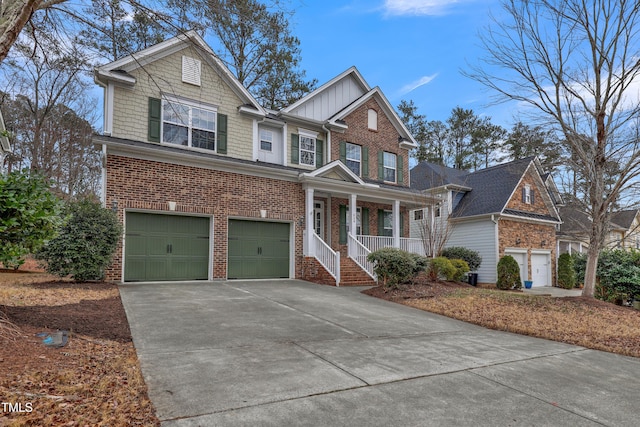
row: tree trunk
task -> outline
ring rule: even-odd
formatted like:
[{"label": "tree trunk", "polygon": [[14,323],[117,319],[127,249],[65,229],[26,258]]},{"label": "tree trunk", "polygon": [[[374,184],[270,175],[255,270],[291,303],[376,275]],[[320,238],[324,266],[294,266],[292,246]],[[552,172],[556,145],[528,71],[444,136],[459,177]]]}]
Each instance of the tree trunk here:
[{"label": "tree trunk", "polygon": [[587,254],[587,262],[586,266],[584,282],[584,286],[582,296],[593,298],[595,293],[595,287],[597,275],[597,267],[599,256],[599,251],[595,244],[594,246],[589,247]]},{"label": "tree trunk", "polygon": [[30,18],[32,14],[38,7],[42,0],[15,0],[7,2],[2,9],[2,14],[0,17],[0,64],[6,57],[11,47]]}]

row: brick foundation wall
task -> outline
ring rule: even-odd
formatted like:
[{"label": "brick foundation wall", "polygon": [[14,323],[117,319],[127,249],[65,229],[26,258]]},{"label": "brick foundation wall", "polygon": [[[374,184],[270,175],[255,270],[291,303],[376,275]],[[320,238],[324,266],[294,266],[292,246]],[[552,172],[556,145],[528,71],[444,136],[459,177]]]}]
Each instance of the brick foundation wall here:
[{"label": "brick foundation wall", "polygon": [[[212,275],[214,279],[225,279],[227,274],[227,230],[228,218],[261,218],[260,209],[268,211],[265,220],[288,222],[294,227],[295,277],[300,278],[302,273],[303,226],[298,225],[304,217],[304,191],[299,183],[212,170],[112,155],[107,156],[106,206],[111,207],[116,201],[118,218],[123,222],[125,208],[153,212],[169,212],[169,200],[177,203],[175,213],[200,214],[213,217],[214,224],[213,243],[213,268]],[[106,280],[120,281],[122,277],[122,241],[106,274]]]}]

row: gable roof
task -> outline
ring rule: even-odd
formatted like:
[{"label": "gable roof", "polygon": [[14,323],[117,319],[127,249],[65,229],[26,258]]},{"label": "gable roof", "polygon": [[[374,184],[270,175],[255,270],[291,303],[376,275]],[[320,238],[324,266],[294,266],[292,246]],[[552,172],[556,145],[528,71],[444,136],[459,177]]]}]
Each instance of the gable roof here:
[{"label": "gable roof", "polygon": [[190,46],[195,48],[201,59],[214,69],[233,91],[246,104],[239,107],[256,111],[252,112],[264,117],[267,113],[264,109],[250,93],[237,79],[217,56],[206,42],[194,31],[192,30],[181,34],[150,47],[94,69],[94,79],[97,84],[104,86],[111,81],[124,85],[134,86],[137,80],[131,75],[131,71],[142,68],[146,65],[156,61]]},{"label": "gable roof", "polygon": [[465,177],[470,174],[468,170],[451,168],[443,165],[427,162],[422,162],[411,169],[411,187],[420,190],[430,189],[450,185],[465,186]]},{"label": "gable roof", "polygon": [[531,219],[559,222],[557,212],[554,207],[553,215],[520,211],[506,208],[513,195],[526,172],[531,169],[543,180],[535,157],[525,158],[471,172],[426,162],[422,162],[411,170],[411,187],[421,191],[429,189],[444,187],[450,189],[457,189],[465,194],[452,212],[452,218],[460,218],[494,214],[503,214]]},{"label": "gable roof", "polygon": [[371,88],[356,67],[352,66],[310,93],[304,96],[294,103],[280,110],[280,116],[306,120],[326,125],[330,128],[341,130],[347,129],[343,119],[371,99],[375,99],[400,136],[399,143],[403,148],[412,149],[417,147],[417,143],[383,93],[379,87]]},{"label": "gable roof", "polygon": [[623,230],[629,230],[633,225],[634,220],[638,214],[638,209],[629,210],[621,211],[613,213],[610,221],[613,228],[619,228]]}]

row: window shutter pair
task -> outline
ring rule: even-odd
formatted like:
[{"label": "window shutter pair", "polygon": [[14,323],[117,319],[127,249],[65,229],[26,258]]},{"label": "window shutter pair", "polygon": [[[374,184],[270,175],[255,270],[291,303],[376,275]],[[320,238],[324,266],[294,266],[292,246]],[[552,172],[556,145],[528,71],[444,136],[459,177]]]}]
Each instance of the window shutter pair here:
[{"label": "window shutter pair", "polygon": [[[291,164],[299,164],[299,134],[291,134]],[[316,139],[316,167],[319,168],[323,166],[323,140]]]},{"label": "window shutter pair", "polygon": [[[401,184],[404,182],[403,169],[404,171],[403,156],[399,155],[396,155],[396,183]],[[379,150],[378,155],[378,180],[384,180],[384,152]]]},{"label": "window shutter pair", "polygon": [[[535,204],[535,199],[534,190],[532,189],[530,189],[530,204]],[[526,189],[524,186],[522,189],[522,201],[523,203],[527,203],[526,198]]]},{"label": "window shutter pair", "polygon": [[[369,152],[368,147],[361,146],[361,171],[362,177],[369,177]],[[340,160],[345,166],[347,162],[346,155],[346,147],[347,141],[341,141],[339,149],[340,153]]]},{"label": "window shutter pair", "polygon": [[[161,142],[161,136],[162,106],[161,99],[149,97],[148,102],[148,140],[151,142]],[[217,142],[217,153],[222,154],[227,154],[227,115],[217,113],[217,128],[216,132]]]}]

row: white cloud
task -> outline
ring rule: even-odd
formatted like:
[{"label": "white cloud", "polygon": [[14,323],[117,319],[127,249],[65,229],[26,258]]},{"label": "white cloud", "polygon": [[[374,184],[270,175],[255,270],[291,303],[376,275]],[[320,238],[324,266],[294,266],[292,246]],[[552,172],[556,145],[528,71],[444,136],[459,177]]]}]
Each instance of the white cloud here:
[{"label": "white cloud", "polygon": [[407,93],[411,92],[419,87],[420,87],[429,83],[436,78],[438,73],[422,77],[417,80],[410,83],[404,86],[399,90],[401,96]]},{"label": "white cloud", "polygon": [[447,13],[451,7],[461,2],[460,0],[385,0],[383,8],[388,15],[442,15]]}]

